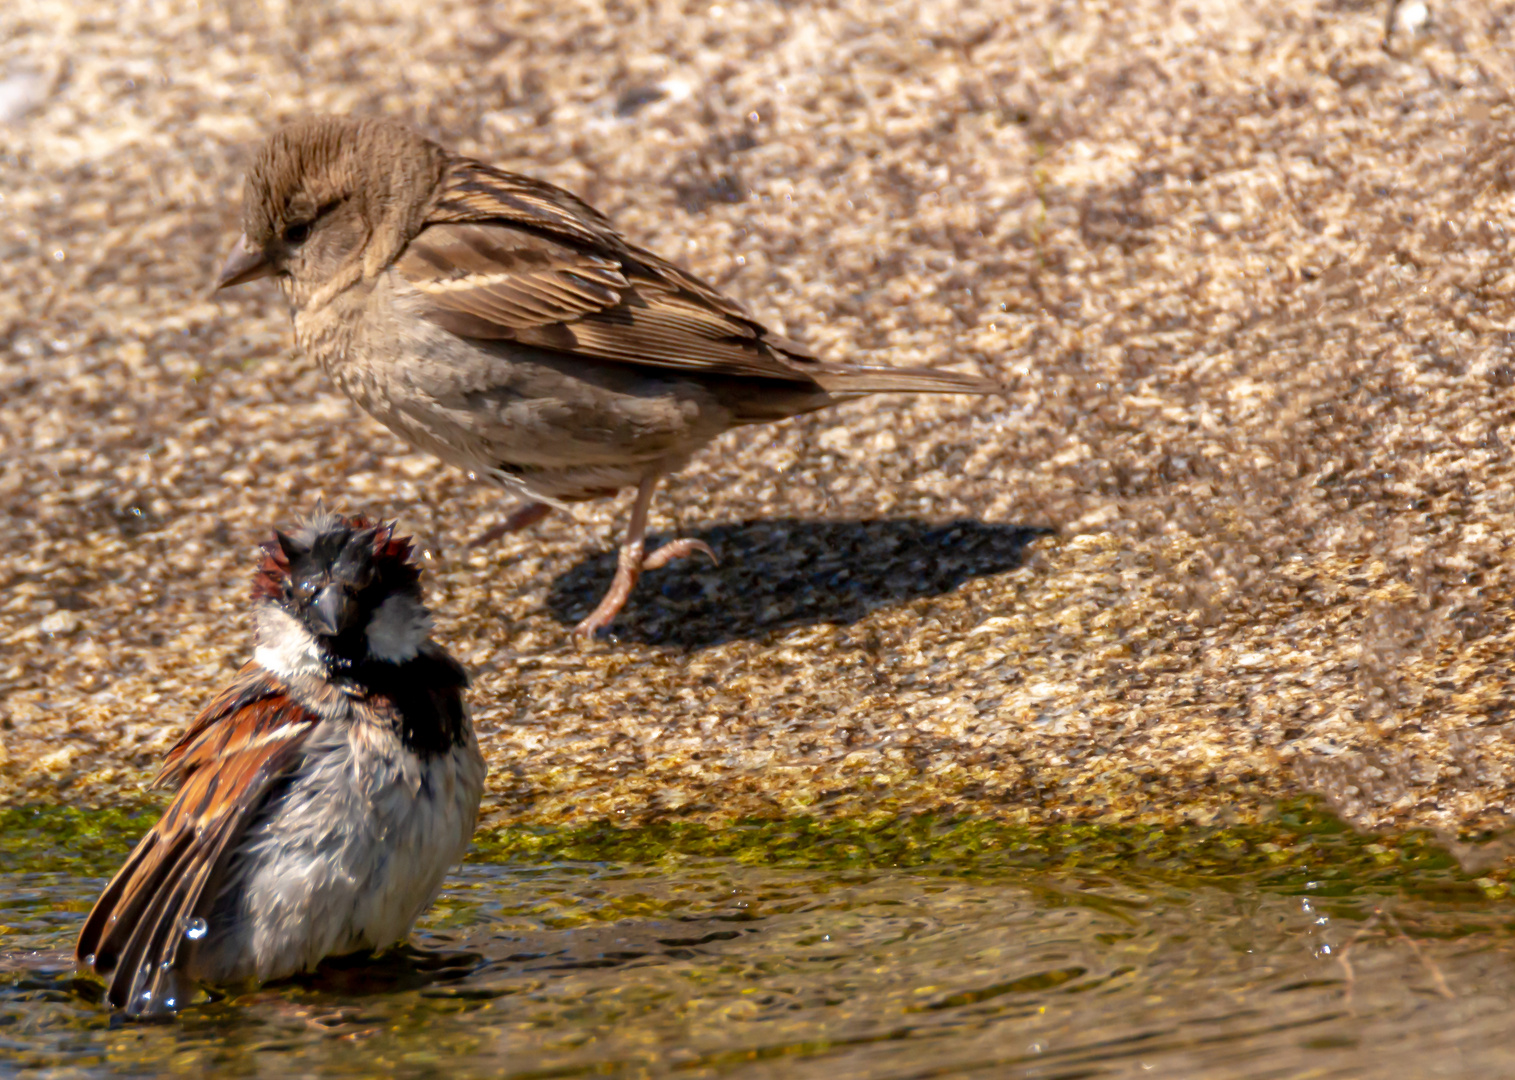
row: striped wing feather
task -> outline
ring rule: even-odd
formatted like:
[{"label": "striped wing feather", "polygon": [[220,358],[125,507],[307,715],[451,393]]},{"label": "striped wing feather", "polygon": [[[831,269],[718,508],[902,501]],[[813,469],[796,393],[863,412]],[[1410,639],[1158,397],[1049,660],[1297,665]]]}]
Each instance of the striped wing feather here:
[{"label": "striped wing feather", "polygon": [[400,273],[427,298],[427,317],[461,336],[510,341],[598,358],[704,373],[810,383],[825,369],[803,347],[768,331],[735,302],[655,254],[628,244],[600,214],[564,190],[464,159],[456,159],[426,228],[412,241],[396,265]]},{"label": "striped wing feather", "polygon": [[76,946],[77,958],[108,979],[108,1000],[131,1015],[159,1015],[169,1012],[188,990],[185,975],[196,942],[185,934],[192,920],[208,917],[228,856],[276,780],[294,763],[304,739],[319,719],[288,696],[287,687],[254,665],[247,665],[232,686],[205,709],[170,752],[157,783],[178,783],[178,791],[167,811],[115,875],[89,915]]}]

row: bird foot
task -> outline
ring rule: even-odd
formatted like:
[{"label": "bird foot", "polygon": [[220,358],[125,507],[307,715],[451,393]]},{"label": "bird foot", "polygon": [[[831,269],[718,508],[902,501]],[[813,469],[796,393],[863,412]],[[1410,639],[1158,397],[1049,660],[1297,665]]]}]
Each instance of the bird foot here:
[{"label": "bird foot", "polygon": [[528,502],[514,508],[505,520],[486,530],[468,544],[469,549],[475,549],[495,541],[508,534],[528,527],[542,520],[551,513],[552,507],[544,503]]},{"label": "bird foot", "polygon": [[692,539],[678,539],[667,542],[654,551],[644,556],[641,552],[623,548],[620,554],[616,575],[610,588],[592,613],[575,627],[574,636],[580,645],[589,642],[602,630],[609,626],[623,607],[643,572],[662,568],[677,559],[701,553],[718,565],[719,560],[711,548],[703,541]]}]

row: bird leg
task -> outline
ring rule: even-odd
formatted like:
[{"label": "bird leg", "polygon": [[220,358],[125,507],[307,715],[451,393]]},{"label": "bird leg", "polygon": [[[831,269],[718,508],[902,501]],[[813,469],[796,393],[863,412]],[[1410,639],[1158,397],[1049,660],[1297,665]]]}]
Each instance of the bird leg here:
[{"label": "bird leg", "polygon": [[644,554],[645,534],[650,503],[660,476],[652,473],[640,481],[625,539],[618,553],[617,568],[612,584],[594,611],[575,627],[574,635],[582,641],[590,640],[599,631],[609,626],[626,602],[643,571],[659,569],[676,559],[700,552],[718,563],[715,553],[702,540],[680,539],[667,542],[650,554]]},{"label": "bird leg", "polygon": [[504,521],[490,528],[471,541],[468,546],[471,549],[480,547],[499,539],[505,535],[530,526],[542,520],[551,513],[552,507],[544,503],[534,502],[525,502],[518,505],[509,513]]}]

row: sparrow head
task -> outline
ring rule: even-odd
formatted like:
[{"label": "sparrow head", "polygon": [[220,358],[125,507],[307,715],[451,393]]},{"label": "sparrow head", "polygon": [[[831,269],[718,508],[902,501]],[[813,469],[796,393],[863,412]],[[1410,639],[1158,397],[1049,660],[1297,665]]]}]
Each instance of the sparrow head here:
[{"label": "sparrow head", "polygon": [[318,295],[328,296],[359,280],[376,276],[390,263],[421,227],[445,166],[446,151],[404,125],[390,120],[316,116],[294,122],[275,133],[259,148],[245,178],[242,233],[218,277],[218,290],[274,274],[283,279],[295,304],[305,304]]},{"label": "sparrow head", "polygon": [[264,556],[255,580],[254,594],[261,604],[258,629],[260,661],[280,674],[328,674],[368,660],[399,664],[414,657],[431,630],[430,614],[422,603],[419,568],[411,561],[412,546],[407,538],[395,538],[393,524],[373,523],[361,517],[349,518],[319,510],[304,526],[289,534],[276,531],[273,540],[263,545]]}]

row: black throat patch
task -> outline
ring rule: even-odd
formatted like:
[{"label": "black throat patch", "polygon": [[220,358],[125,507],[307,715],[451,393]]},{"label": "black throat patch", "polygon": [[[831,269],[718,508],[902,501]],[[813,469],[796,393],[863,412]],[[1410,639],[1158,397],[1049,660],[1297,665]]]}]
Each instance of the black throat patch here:
[{"label": "black throat patch", "polygon": [[468,685],[468,677],[463,668],[448,656],[423,652],[401,665],[373,660],[360,661],[339,675],[338,683],[348,692],[360,695],[376,712],[389,717],[404,747],[424,757],[446,754],[465,742],[465,714],[461,691]]}]

